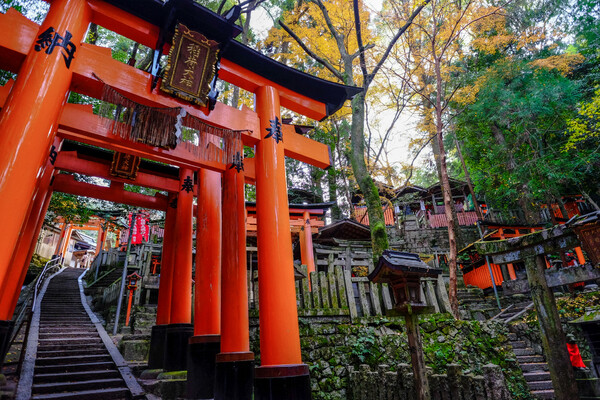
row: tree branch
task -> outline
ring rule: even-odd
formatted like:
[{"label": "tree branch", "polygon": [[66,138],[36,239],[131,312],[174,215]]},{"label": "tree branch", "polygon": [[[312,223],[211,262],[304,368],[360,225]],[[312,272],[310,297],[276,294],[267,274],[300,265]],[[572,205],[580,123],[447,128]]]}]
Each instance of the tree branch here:
[{"label": "tree branch", "polygon": [[356,35],[358,47],[359,58],[360,62],[360,66],[363,76],[363,87],[366,91],[370,83],[369,80],[369,76],[366,65],[365,54],[366,49],[363,44],[362,37],[359,8],[358,5],[358,0],[353,0],[353,8],[354,14]]},{"label": "tree branch", "polygon": [[317,55],[305,45],[302,41],[283,21],[279,20],[280,25],[297,43],[309,56],[329,70],[329,71],[341,81],[344,82],[343,75],[324,59]]},{"label": "tree branch", "polygon": [[370,83],[388,57],[393,47],[402,34],[406,31],[413,21],[418,15],[425,6],[425,5],[429,4],[431,0],[424,0],[423,4],[416,8],[407,21],[402,27],[400,27],[396,34],[386,49],[382,57],[375,67],[371,73],[369,77],[369,82],[365,82],[364,87],[367,88]]}]

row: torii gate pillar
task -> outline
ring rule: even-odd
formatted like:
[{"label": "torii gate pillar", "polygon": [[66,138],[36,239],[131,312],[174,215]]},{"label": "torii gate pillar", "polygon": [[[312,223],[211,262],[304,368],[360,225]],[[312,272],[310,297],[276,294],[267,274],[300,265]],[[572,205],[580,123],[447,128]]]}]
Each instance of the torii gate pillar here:
[{"label": "torii gate pillar", "polygon": [[[49,159],[46,164],[36,192],[31,203],[29,214],[11,260],[11,266],[17,277],[4,282],[4,286],[0,287],[0,367],[8,350],[8,339],[11,335],[14,328],[12,319],[27,272],[29,268],[29,264],[37,243],[36,239],[39,235],[52,194],[51,184],[54,173],[53,163]],[[63,141],[56,136],[53,145],[58,149]],[[6,330],[6,338],[1,337]]]},{"label": "torii gate pillar", "polygon": [[268,86],[262,86],[256,91],[256,110],[260,119],[260,133],[261,139],[256,146],[256,178],[258,259],[259,307],[261,366],[255,369],[255,400],[273,399],[306,400],[311,398],[309,371],[308,366],[302,363],[301,355],[290,230],[284,151],[283,143],[276,134],[280,120],[280,103],[279,94],[275,88]]},{"label": "torii gate pillar", "polygon": [[216,356],[215,400],[252,400],[254,355],[250,350],[249,337],[249,326],[247,286],[246,241],[246,222],[244,192],[244,173],[233,166],[223,173],[223,224],[222,241],[223,247],[222,270],[222,285],[221,352]]},{"label": "torii gate pillar", "polygon": [[221,316],[221,245],[222,219],[221,173],[201,168],[199,172],[196,235],[196,268],[194,310],[194,336],[189,339],[187,367],[187,398],[194,399],[209,399],[214,397],[215,369],[215,357],[220,352]]},{"label": "torii gate pillar", "polygon": [[[11,272],[10,262],[18,240],[27,218],[31,197],[39,183],[39,174],[48,157],[52,142],[56,132],[58,117],[67,98],[72,76],[68,51],[76,49],[83,40],[91,18],[91,12],[85,0],[53,0],[45,21],[40,26],[37,36],[41,36],[40,43],[34,42],[18,73],[17,79],[0,114],[0,209],[4,211],[2,235],[0,242],[0,287],[3,287]],[[64,40],[51,41],[59,34]],[[49,36],[51,43],[43,39]],[[65,48],[56,44],[63,43]]]},{"label": "torii gate pillar", "polygon": [[161,259],[161,263],[160,278],[157,309],[156,324],[152,327],[148,363],[148,369],[163,369],[164,365],[165,340],[166,330],[170,321],[171,298],[174,248],[175,239],[175,227],[177,195],[172,192],[169,196],[165,220],[165,226]]},{"label": "torii gate pillar", "polygon": [[180,168],[180,185],[177,204],[175,238],[172,277],[170,312],[170,320],[166,332],[165,340],[164,369],[168,371],[176,371],[185,370],[187,365],[187,347],[189,338],[193,335],[193,327],[191,323],[192,258],[193,213],[194,175],[192,170],[188,168]]}]

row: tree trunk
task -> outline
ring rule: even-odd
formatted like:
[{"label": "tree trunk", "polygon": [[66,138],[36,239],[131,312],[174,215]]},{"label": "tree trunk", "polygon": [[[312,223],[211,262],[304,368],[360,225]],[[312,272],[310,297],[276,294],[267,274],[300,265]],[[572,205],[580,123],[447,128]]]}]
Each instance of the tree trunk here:
[{"label": "tree trunk", "polygon": [[551,378],[554,389],[554,395],[557,400],[575,400],[579,399],[577,387],[566,345],[566,339],[562,327],[554,296],[547,284],[545,275],[546,265],[543,254],[542,256],[529,257],[524,259],[532,298],[537,312],[543,348],[549,368]]},{"label": "tree trunk", "polygon": [[456,235],[457,225],[456,213],[452,197],[446,162],[446,157],[443,139],[442,101],[442,80],[440,68],[440,61],[436,58],[435,67],[437,92],[436,96],[435,119],[437,138],[437,143],[439,150],[439,166],[440,180],[443,196],[445,213],[448,224],[449,252],[449,297],[452,313],[455,318],[459,319],[459,308],[457,296],[457,242]]},{"label": "tree trunk", "polygon": [[364,91],[355,96],[352,100],[351,146],[350,159],[354,175],[366,202],[371,234],[373,258],[375,264],[383,252],[389,245],[382,207],[378,191],[367,169],[365,158],[364,127],[365,109],[365,95]]},{"label": "tree trunk", "polygon": [[332,165],[327,171],[327,176],[329,196],[329,202],[336,202],[331,208],[331,217],[333,221],[341,220],[341,211],[337,203],[337,187],[338,189],[337,180],[337,171],[335,165],[335,152],[332,148],[331,155],[331,159]]}]

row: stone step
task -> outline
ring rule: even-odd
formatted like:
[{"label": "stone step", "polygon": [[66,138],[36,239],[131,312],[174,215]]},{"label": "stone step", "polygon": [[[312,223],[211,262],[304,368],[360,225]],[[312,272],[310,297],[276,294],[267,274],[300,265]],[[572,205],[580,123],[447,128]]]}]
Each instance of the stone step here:
[{"label": "stone step", "polygon": [[514,348],[512,349],[525,348],[527,347],[525,341],[510,341],[511,345]]},{"label": "stone step", "polygon": [[534,390],[536,391],[531,391],[532,395],[537,399],[554,399],[554,390]]},{"label": "stone step", "polygon": [[539,363],[544,362],[544,357],[540,355],[527,355],[525,356],[517,356],[517,360],[520,364],[527,363]]},{"label": "stone step", "polygon": [[543,362],[538,362],[540,363],[524,363],[520,364],[521,369],[524,373],[535,372],[539,372],[548,371],[548,367],[547,363]]},{"label": "stone step", "polygon": [[523,374],[527,382],[542,381],[546,381],[551,379],[550,377],[550,373],[546,371],[536,371],[532,372],[524,372]]},{"label": "stone step", "polygon": [[37,366],[35,368],[35,374],[42,373],[40,374],[54,373],[75,372],[80,371],[103,370],[108,370],[116,368],[113,362],[105,361],[99,361],[101,362],[81,363],[59,365]]},{"label": "stone step", "polygon": [[56,357],[36,358],[36,366],[64,365],[69,364],[78,364],[92,362],[98,362],[111,361],[112,359],[109,354],[95,354],[90,355],[80,355],[62,356]]},{"label": "stone step", "polygon": [[97,379],[74,382],[44,383],[36,384],[32,385],[32,394],[44,394],[79,391],[86,390],[116,388],[120,388],[124,386],[123,380],[118,378],[114,378],[110,379]]},{"label": "stone step", "polygon": [[115,369],[111,370],[94,370],[74,372],[53,373],[37,374],[34,377],[34,383],[70,382],[97,379],[106,379],[119,378],[120,376],[119,372]]},{"label": "stone step", "polygon": [[67,393],[40,394],[38,395],[32,396],[32,400],[48,400],[53,399],[92,400],[125,399],[129,399],[130,393],[126,388],[114,388],[112,389],[108,389],[90,390]]},{"label": "stone step", "polygon": [[39,339],[39,346],[47,345],[49,346],[61,344],[68,344],[72,345],[76,344],[85,346],[90,344],[101,343],[101,340],[99,336],[95,337],[68,337],[64,336],[62,337],[58,337],[43,339]]},{"label": "stone step", "polygon": [[66,335],[71,336],[78,335],[76,336],[83,337],[98,336],[97,331],[92,329],[88,330],[80,330],[74,331],[76,330],[65,332],[39,332],[39,339],[49,339],[65,337]]},{"label": "stone step", "polygon": [[543,381],[536,381],[528,382],[528,386],[532,391],[537,390],[553,390],[552,380],[545,380]]},{"label": "stone step", "polygon": [[79,355],[106,354],[106,350],[104,346],[97,346],[93,347],[91,346],[87,346],[83,349],[58,350],[42,351],[37,351],[37,359],[44,358],[64,356]]},{"label": "stone step", "polygon": [[55,326],[46,326],[40,327],[39,332],[44,334],[51,333],[58,333],[63,334],[71,332],[79,332],[83,331],[87,332],[91,332],[98,331],[92,323],[86,325],[66,326],[63,325],[62,327],[58,326],[54,327]]},{"label": "stone step", "polygon": [[517,348],[512,350],[516,356],[522,356],[535,355],[535,351],[531,348]]},{"label": "stone step", "polygon": [[98,340],[93,343],[89,343],[84,345],[77,343],[47,343],[38,345],[38,351],[46,352],[49,351],[74,350],[85,348],[96,348],[99,346],[103,346],[102,340]]}]

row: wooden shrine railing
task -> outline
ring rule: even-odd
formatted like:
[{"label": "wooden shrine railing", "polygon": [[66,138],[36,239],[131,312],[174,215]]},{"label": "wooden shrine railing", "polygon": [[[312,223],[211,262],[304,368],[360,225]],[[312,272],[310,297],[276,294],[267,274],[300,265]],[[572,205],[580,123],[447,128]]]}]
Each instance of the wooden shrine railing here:
[{"label": "wooden shrine railing", "polygon": [[324,270],[325,269],[330,270],[337,265],[351,271],[352,267],[364,267],[370,271],[373,267],[371,246],[370,242],[364,243],[364,242],[337,240],[337,246],[326,246],[314,243],[313,248],[314,246],[315,261],[318,269]]},{"label": "wooden shrine railing", "polygon": [[[477,221],[477,213],[470,211],[472,212],[457,212],[458,223],[462,226],[466,226],[475,225]],[[434,214],[428,213],[429,224],[431,228],[440,228],[448,226],[447,219],[445,214]]]},{"label": "wooden shrine railing", "polygon": [[[367,277],[352,277],[350,271],[337,265],[327,271],[312,272],[308,277],[296,281],[296,296],[299,316],[304,317],[335,316],[347,316],[351,318],[379,316],[387,315],[392,308],[393,302],[392,294],[386,284],[375,284],[369,281]],[[428,305],[434,308],[434,312],[449,312],[450,308],[446,289],[441,277],[437,279],[422,279],[422,293]],[[249,306],[251,310],[259,311],[257,271],[254,271],[252,279],[248,278]],[[300,267],[302,273],[306,275],[306,265]]]}]

